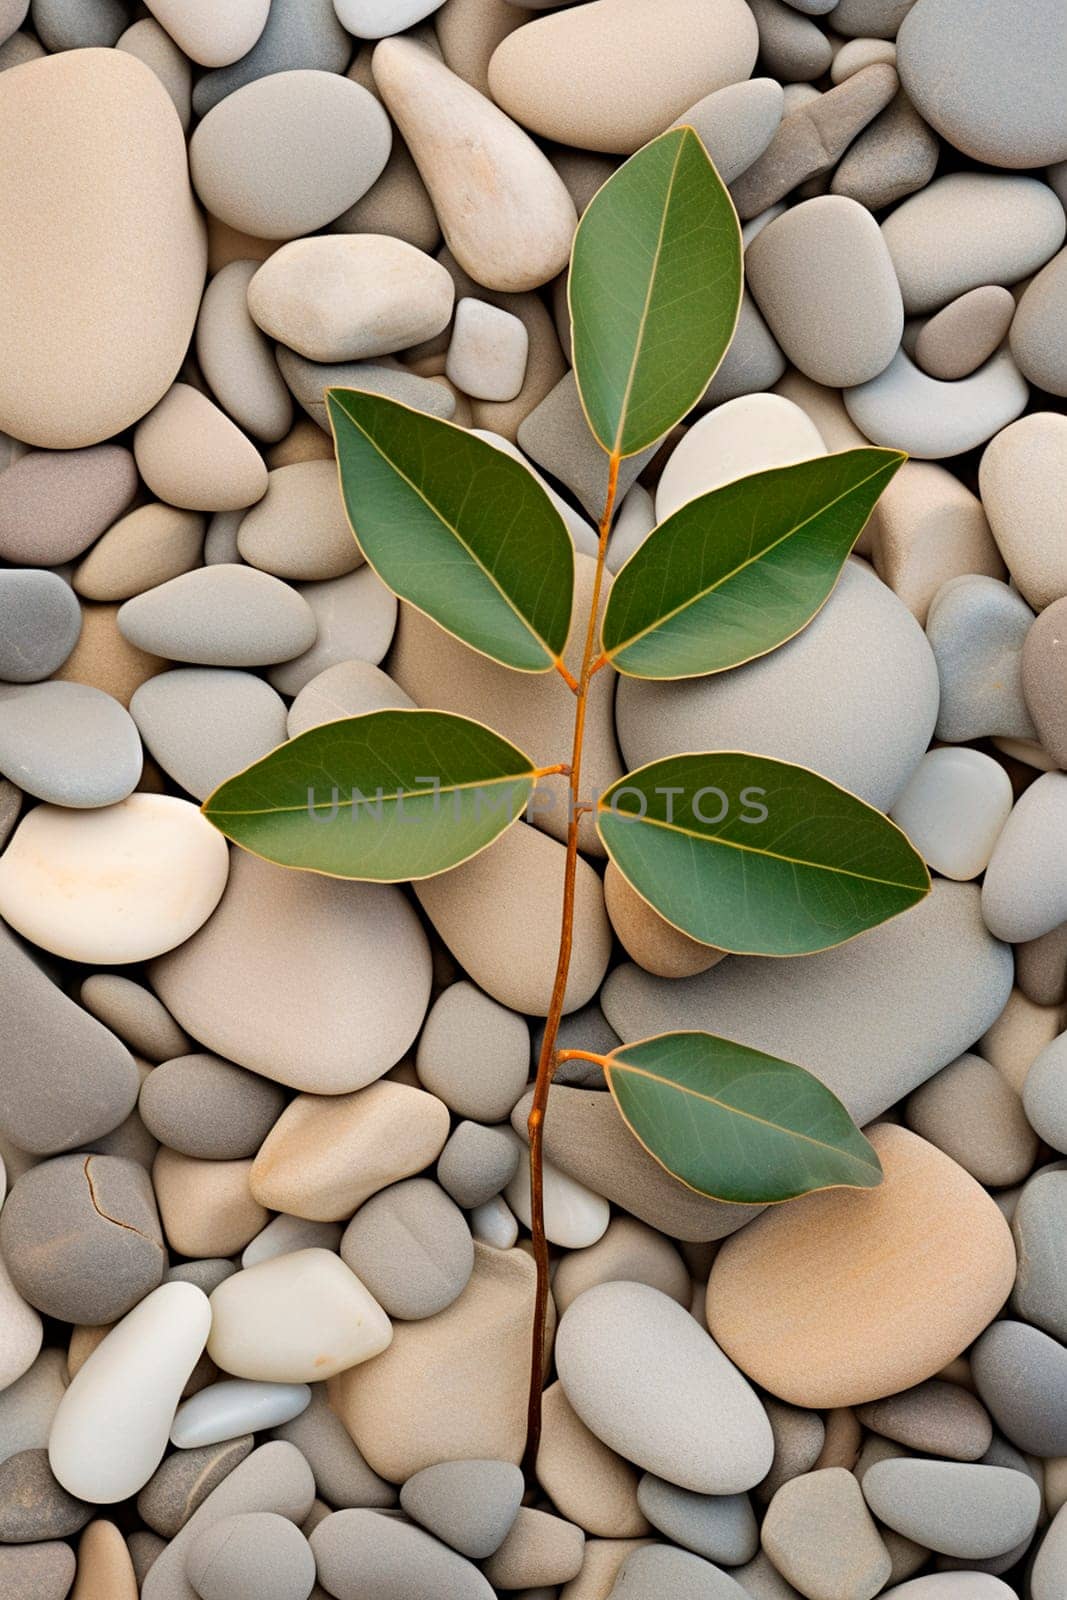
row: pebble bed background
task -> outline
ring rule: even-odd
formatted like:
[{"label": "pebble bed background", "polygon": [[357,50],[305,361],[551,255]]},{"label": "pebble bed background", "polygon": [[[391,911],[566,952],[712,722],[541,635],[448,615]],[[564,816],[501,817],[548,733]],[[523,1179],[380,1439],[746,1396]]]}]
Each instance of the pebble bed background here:
[{"label": "pebble bed background", "polygon": [[[0,1177],[0,1595],[13,1600],[345,1600],[872,1600],[1062,1600],[1067,1591],[1067,333],[1067,13],[1061,0],[618,0],[531,9],[492,0],[0,0]],[[801,960],[718,959],[656,918],[585,839],[565,1045],[592,1049],[682,1026],[721,1032],[809,1066],[869,1125],[886,1173],[876,1192],[829,1192],[759,1215],[685,1191],[630,1139],[600,1084],[564,1073],[549,1102],[547,1204],[558,1328],[535,1491],[520,1476],[533,1287],[523,1140],[531,1059],[556,960],[562,798],[467,865],[410,889],[333,882],[230,853],[196,808],[216,783],[299,731],[339,715],[417,703],[482,717],[545,763],[566,747],[572,700],[560,680],[510,675],[396,602],[363,563],[343,520],[321,398],[328,382],[373,388],[478,431],[546,476],[574,535],[585,602],[605,460],[587,433],[568,366],[564,271],[577,214],[621,158],[679,119],[696,126],[732,191],[746,234],[748,286],[735,343],[696,413],[655,452],[626,463],[611,569],[673,508],[730,477],[869,441],[910,451],[828,604],[804,634],[771,657],[717,677],[669,684],[597,678],[585,750],[591,789],[672,750],[736,746],[812,765],[893,814],[935,870],[924,905],[849,945]]]}]

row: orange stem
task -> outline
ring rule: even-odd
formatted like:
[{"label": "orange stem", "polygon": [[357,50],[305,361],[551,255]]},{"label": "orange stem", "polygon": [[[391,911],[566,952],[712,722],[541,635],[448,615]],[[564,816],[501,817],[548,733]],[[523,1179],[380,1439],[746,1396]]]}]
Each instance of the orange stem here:
[{"label": "orange stem", "polygon": [[529,1480],[533,1479],[541,1434],[541,1405],[545,1374],[545,1338],[549,1291],[549,1253],[544,1227],[543,1171],[543,1128],[550,1087],[557,1062],[556,1040],[562,1016],[573,945],[575,891],[578,845],[579,797],[587,704],[596,648],[598,611],[621,457],[613,452],[610,458],[604,509],[600,519],[595,575],[580,672],[575,686],[576,702],[569,785],[570,807],[564,874],[559,953],[528,1121],[531,1202],[531,1228],[537,1276],[531,1355],[531,1370],[525,1464]]}]

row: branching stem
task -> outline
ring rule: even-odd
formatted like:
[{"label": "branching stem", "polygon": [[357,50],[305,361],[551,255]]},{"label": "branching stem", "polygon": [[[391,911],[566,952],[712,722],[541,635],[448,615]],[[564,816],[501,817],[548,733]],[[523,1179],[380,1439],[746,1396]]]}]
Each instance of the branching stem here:
[{"label": "branching stem", "polygon": [[532,1482],[540,1442],[542,1394],[545,1374],[545,1338],[549,1290],[549,1258],[544,1226],[543,1170],[543,1132],[549,1092],[557,1061],[556,1043],[563,1009],[573,947],[575,890],[578,849],[578,826],[582,809],[579,800],[586,714],[590,682],[596,663],[597,620],[608,543],[617,491],[620,456],[614,453],[609,459],[608,483],[598,533],[598,547],[591,603],[579,676],[575,683],[575,712],[569,783],[570,801],[563,888],[559,953],[528,1121],[531,1200],[531,1227],[537,1276],[531,1355],[531,1364],[525,1468]]}]

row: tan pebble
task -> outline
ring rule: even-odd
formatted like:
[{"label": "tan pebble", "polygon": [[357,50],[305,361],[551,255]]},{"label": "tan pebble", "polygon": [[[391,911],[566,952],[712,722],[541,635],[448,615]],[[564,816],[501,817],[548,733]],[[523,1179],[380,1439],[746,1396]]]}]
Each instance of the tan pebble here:
[{"label": "tan pebble", "polygon": [[292,398],[282,378],[271,345],[250,316],[247,297],[250,283],[260,269],[255,261],[231,261],[211,278],[203,298],[196,328],[196,352],[203,374],[217,401],[239,427],[270,443],[282,439],[291,428],[293,416]]},{"label": "tan pebble", "polygon": [[67,1365],[68,1375],[72,1379],[88,1358],[111,1330],[113,1323],[89,1326],[76,1326],[72,1328],[67,1355]]},{"label": "tan pebble", "polygon": [[782,1485],[771,1502],[761,1530],[761,1545],[780,1573],[805,1593],[823,1595],[873,1596],[890,1580],[892,1561],[854,1475],[836,1467],[803,1474]]},{"label": "tan pebble", "polygon": [[1067,924],[1063,924],[1045,935],[1016,947],[1016,976],[1018,984],[1030,999],[1043,1006],[1062,1006],[1067,999]]},{"label": "tan pebble", "polygon": [[478,299],[466,297],[457,304],[445,371],[451,381],[471,397],[501,402],[514,399],[522,387],[528,354],[528,337],[525,325],[511,314]]},{"label": "tan pebble", "polygon": [[560,1590],[560,1600],[608,1600],[623,1564],[632,1553],[655,1542],[650,1539],[636,1539],[622,1540],[593,1538],[586,1541],[581,1572]]},{"label": "tan pebble", "polygon": [[977,573],[1002,580],[1007,574],[980,500],[953,474],[936,462],[907,460],[883,492],[870,525],[870,552],[876,571],[924,626],[932,599],[943,584],[956,577]]},{"label": "tan pebble", "polygon": [[633,1217],[616,1215],[599,1241],[583,1249],[570,1251],[559,1261],[553,1280],[553,1297],[561,1315],[580,1293],[598,1283],[622,1279],[645,1283],[683,1304],[688,1304],[691,1290],[689,1272],[673,1243],[663,1234]]},{"label": "tan pebble", "polygon": [[999,1311],[1015,1278],[1015,1252],[1006,1222],[986,1192],[950,1158],[905,1129],[882,1124],[867,1132],[883,1165],[883,1184],[870,1191],[830,1190],[765,1213],[722,1247],[713,1266],[708,1289],[708,1327],[728,1355],[757,1383],[794,1404],[817,1408],[863,1403],[925,1380],[973,1341]]},{"label": "tan pebble", "polygon": [[225,66],[237,61],[251,50],[262,33],[268,17],[270,0],[232,0],[227,7],[220,7],[215,0],[150,0],[148,8],[173,37],[186,55],[201,67],[215,68]]},{"label": "tan pebble", "polygon": [[698,942],[671,925],[637,892],[613,862],[609,861],[604,879],[605,905],[614,930],[630,958],[646,970],[662,977],[682,978],[707,970],[721,960],[725,952]]},{"label": "tan pebble", "polygon": [[240,558],[278,577],[293,580],[322,580],[339,577],[361,566],[364,558],[347,521],[339,491],[336,465],[332,459],[297,462],[269,472],[267,494],[243,517],[236,540]]},{"label": "tan pebble", "polygon": [[[330,232],[390,234],[426,252],[433,252],[440,243],[441,230],[434,207],[407,145],[394,129],[392,147],[384,169],[371,188],[333,222]],[[373,45],[368,43],[355,56],[346,74],[380,100],[372,69]],[[495,1],[510,12],[514,9],[507,0]]]},{"label": "tan pebble", "polygon": [[53,676],[58,680],[84,683],[102,690],[127,707],[136,689],[151,677],[166,669],[168,662],[130,643],[119,630],[116,621],[119,605],[82,603],[82,626],[78,641],[70,655]]},{"label": "tan pebble", "polygon": [[96,601],[121,601],[191,569],[200,563],[207,521],[201,514],[156,502],[137,508],[115,523],[79,562],[70,579],[75,590],[86,599]]},{"label": "tan pebble", "polygon": [[1058,767],[1067,767],[1067,596],[1055,601],[1044,610],[1031,625],[1023,645],[1022,664],[1023,690],[1028,708],[1043,746]]},{"label": "tan pebble", "polygon": [[134,1568],[126,1542],[116,1525],[108,1520],[98,1519],[90,1522],[81,1533],[77,1551],[77,1575],[69,1600],[137,1600],[138,1586]]},{"label": "tan pebble", "polygon": [[267,470],[259,453],[237,426],[211,401],[187,384],[176,383],[147,417],[139,424],[134,437],[134,452],[141,475],[156,495],[174,505],[205,511],[238,510],[261,499],[267,488]]},{"label": "tan pebble", "polygon": [[504,112],[410,39],[384,39],[374,51],[373,66],[378,89],[412,152],[433,202],[449,247],[466,271],[487,287],[512,292],[532,289],[554,277],[567,262],[577,216],[565,187],[537,146]]},{"label": "tan pebble", "polygon": [[1000,1014],[979,1040],[976,1048],[986,1060],[994,1066],[1017,1093],[1021,1094],[1030,1067],[1038,1055],[1061,1031],[1063,1024],[1063,1010],[1059,1004],[1041,1005],[1034,1002],[1019,988],[1015,986]]},{"label": "tan pebble", "polygon": [[1067,305],[1067,250],[1061,250],[1024,288],[1011,329],[1011,347],[1019,367],[1031,382],[1055,395],[1067,395],[1067,363],[1062,336],[1062,327]]},{"label": "tan pebble", "polygon": [[829,1467],[842,1467],[851,1472],[859,1453],[863,1431],[854,1411],[848,1407],[836,1407],[827,1412],[825,1419],[825,1434],[823,1447],[814,1465],[813,1471]]},{"label": "tan pebble", "polygon": [[830,69],[831,82],[836,85],[842,82],[864,67],[879,62],[885,62],[896,67],[896,48],[891,40],[861,37],[850,39],[836,50]]},{"label": "tan pebble", "polygon": [[157,402],[175,376],[187,348],[202,288],[206,258],[204,230],[189,187],[182,124],[156,74],[125,50],[65,50],[0,77],[0,146],[7,152],[0,177],[0,278],[5,286],[0,317],[0,342],[5,355],[0,380],[0,428],[34,444],[64,449],[96,443],[130,427]]},{"label": "tan pebble", "polygon": [[375,1192],[432,1164],[442,1149],[449,1132],[449,1115],[444,1103],[434,1095],[393,1082],[377,1082],[355,1093],[331,1097],[302,1095],[290,1103],[265,1139],[251,1168],[251,1192],[265,1207],[314,1220],[340,1220],[348,1217]]},{"label": "tan pebble", "polygon": [[280,247],[281,240],[259,238],[232,227],[227,223],[207,212],[206,218],[208,231],[208,270],[211,275],[216,275],[228,265],[237,261],[263,261]]},{"label": "tan pebble", "polygon": [[502,1544],[483,1564],[484,1575],[499,1589],[511,1590],[546,1580],[557,1583],[569,1580],[580,1572],[584,1553],[584,1534],[576,1525],[546,1511],[522,1505]]},{"label": "tan pebble", "polygon": [[674,117],[710,92],[749,77],[756,60],[759,35],[750,9],[736,0],[726,0],[710,9],[698,0],[662,0],[652,9],[642,0],[594,0],[593,4],[543,17],[510,34],[495,51],[488,70],[493,97],[515,118],[542,136],[591,150],[629,154],[669,126]]},{"label": "tan pebble", "polygon": [[532,19],[534,12],[509,0],[447,0],[434,15],[434,26],[444,62],[455,73],[485,95],[490,95],[488,70],[490,58],[499,44],[516,29]]},{"label": "tan pebble", "polygon": [[521,1249],[501,1250],[475,1243],[475,1268],[466,1289],[453,1304],[432,1318],[395,1325],[391,1347],[375,1359],[330,1380],[330,1400],[358,1448],[375,1471],[395,1484],[439,1460],[467,1458],[520,1461],[525,1443],[529,1338],[534,1299],[535,1271],[532,1259]]},{"label": "tan pebble", "polygon": [[244,1248],[268,1221],[268,1211],[254,1199],[250,1186],[251,1160],[215,1161],[199,1160],[161,1146],[153,1165],[152,1179],[166,1236],[172,1248],[181,1255],[197,1258],[226,1256]]},{"label": "tan pebble", "polygon": [[544,1392],[542,1407],[542,1432],[536,1467],[537,1481],[560,1513],[592,1535],[610,1538],[636,1538],[651,1531],[637,1501],[638,1471],[589,1431],[570,1405],[558,1380]]},{"label": "tan pebble", "polygon": [[917,364],[931,376],[944,380],[960,379],[976,370],[997,348],[1007,334],[1015,312],[1015,300],[1010,291],[998,285],[984,285],[966,292],[934,315],[920,329],[914,351]]},{"label": "tan pebble", "polygon": [[291,430],[266,452],[267,465],[271,471],[303,461],[324,460],[335,463],[332,437],[325,433],[308,417],[300,417],[295,422]]},{"label": "tan pebble", "polygon": [[189,61],[164,28],[154,18],[148,17],[136,22],[123,33],[116,42],[115,48],[126,51],[141,60],[157,76],[173,102],[183,129],[187,134],[192,114],[191,99],[192,73]]},{"label": "tan pebble", "polygon": [[1030,1172],[1037,1154],[1038,1139],[1026,1118],[1019,1092],[1002,1072],[978,1055],[966,1054],[942,1070],[909,1097],[905,1110],[907,1125],[949,1155],[988,1188],[999,1188],[1021,1182]]}]

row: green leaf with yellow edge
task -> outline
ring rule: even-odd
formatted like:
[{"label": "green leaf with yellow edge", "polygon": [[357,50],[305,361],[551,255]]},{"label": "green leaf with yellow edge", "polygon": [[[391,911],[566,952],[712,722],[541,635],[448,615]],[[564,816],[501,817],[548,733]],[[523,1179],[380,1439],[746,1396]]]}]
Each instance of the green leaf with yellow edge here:
[{"label": "green leaf with yellow edge", "polygon": [[380,395],[356,390],[327,390],[327,408],[334,437],[343,498],[350,525],[369,564],[390,589],[468,645],[516,671],[550,671],[561,658],[569,630],[574,586],[574,546],[565,524],[540,483],[524,465],[468,431]]},{"label": "green leaf with yellow edge", "polygon": [[675,755],[649,764],[617,781],[597,802],[597,827],[608,854],[639,894],[669,922],[698,941],[732,952],[776,956],[803,955],[838,945],[914,906],[930,891],[927,866],[899,828],[875,808],[806,767],[739,751]]},{"label": "green leaf with yellow edge", "polygon": [[667,131],[631,157],[606,182],[583,213],[573,244],[568,290],[573,332],[573,360],[580,398],[591,428],[604,450],[619,457],[633,456],[664,435],[700,398],[731,343],[740,307],[743,275],[740,227],[730,198],[694,129],[686,127]]},{"label": "green leaf with yellow edge", "polygon": [[741,1204],[777,1203],[832,1186],[869,1188],[878,1184],[883,1173],[877,1156],[836,1096],[805,1068],[733,1041],[702,1032],[676,1032],[620,1046],[601,1060],[608,1086],[623,1117],[638,1140],[660,1164],[689,1187],[711,1198]]},{"label": "green leaf with yellow edge", "polygon": [[391,882],[423,878],[448,870],[483,850],[521,815],[539,774],[528,757],[481,722],[435,710],[380,710],[311,728],[221,784],[202,804],[203,815],[230,839],[253,854],[284,866],[307,869],[335,877]]},{"label": "green leaf with yellow edge", "polygon": [[617,671],[642,678],[665,679],[705,675],[731,668],[776,648],[804,628],[830,596],[845,561],[881,494],[906,457],[900,452],[870,447],[856,449],[754,474],[728,483],[686,503],[651,532],[616,575],[603,620],[603,651]]}]

